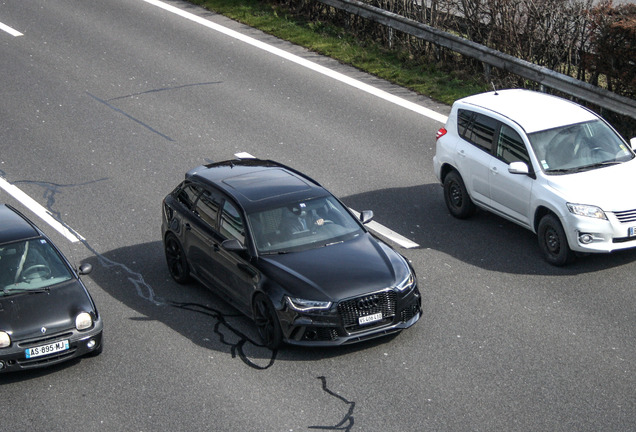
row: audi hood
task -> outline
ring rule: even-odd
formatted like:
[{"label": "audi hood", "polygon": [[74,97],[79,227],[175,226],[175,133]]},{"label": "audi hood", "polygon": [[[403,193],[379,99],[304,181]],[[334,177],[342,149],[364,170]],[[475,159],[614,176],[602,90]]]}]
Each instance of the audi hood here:
[{"label": "audi hood", "polygon": [[259,258],[259,266],[264,274],[284,288],[290,296],[319,301],[336,301],[392,287],[406,278],[411,271],[405,259],[391,248],[377,241],[367,232],[355,238],[344,242],[303,251],[272,255],[264,255]]}]

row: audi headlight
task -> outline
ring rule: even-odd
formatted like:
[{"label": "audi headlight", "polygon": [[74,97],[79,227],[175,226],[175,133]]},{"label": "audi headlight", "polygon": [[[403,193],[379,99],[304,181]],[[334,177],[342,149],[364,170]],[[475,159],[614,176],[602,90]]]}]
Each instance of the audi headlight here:
[{"label": "audi headlight", "polygon": [[314,310],[326,310],[330,308],[333,302],[325,301],[319,301],[309,300],[297,298],[286,297],[287,302],[289,306],[293,309],[297,311],[304,312]]},{"label": "audi headlight", "polygon": [[576,215],[588,217],[593,218],[606,220],[607,218],[603,210],[596,206],[580,204],[567,203],[567,207],[570,212]]},{"label": "audi headlight", "polygon": [[75,325],[78,331],[79,330],[84,330],[89,328],[93,326],[93,322],[92,318],[90,314],[85,312],[81,312],[83,313],[78,314],[75,321]]},{"label": "audi headlight", "polygon": [[0,348],[4,348],[10,346],[11,344],[11,340],[9,334],[3,331],[0,331]]},{"label": "audi headlight", "polygon": [[414,273],[413,272],[409,270],[409,273],[406,278],[396,285],[396,289],[400,291],[406,291],[411,289],[415,286],[416,282],[416,278]]}]

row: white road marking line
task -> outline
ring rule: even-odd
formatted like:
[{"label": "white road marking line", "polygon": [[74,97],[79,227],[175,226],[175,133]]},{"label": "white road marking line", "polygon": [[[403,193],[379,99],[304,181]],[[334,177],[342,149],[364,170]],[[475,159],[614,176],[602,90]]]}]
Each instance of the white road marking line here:
[{"label": "white road marking line", "polygon": [[0,187],[38,216],[70,241],[74,243],[80,241],[85,240],[83,237],[73,230],[61,223],[53,217],[51,213],[17,187],[7,182],[4,178],[0,177]]},{"label": "white road marking line", "polygon": [[[398,244],[402,247],[407,249],[420,247],[418,246],[420,245],[414,242],[394,231],[374,221],[372,221],[364,225],[370,230]],[[256,157],[247,152],[240,152],[233,155],[239,159],[255,159]],[[349,210],[355,214],[359,218],[361,213],[349,207]]]},{"label": "white road marking line", "polygon": [[6,32],[15,37],[22,36],[23,36],[23,34],[16,30],[0,22],[0,30],[2,30]]},{"label": "white road marking line", "polygon": [[[398,244],[403,248],[410,249],[419,247],[419,244],[414,242],[394,231],[380,224],[375,221],[371,221],[364,225],[370,230]],[[355,214],[359,218],[361,213],[351,208],[348,209]]]},{"label": "white road marking line", "polygon": [[447,116],[434,111],[386,92],[337,72],[272,46],[210,21],[157,0],[143,0],[148,3],[209,28],[290,61],[327,76],[392,103],[442,123],[446,124]]}]

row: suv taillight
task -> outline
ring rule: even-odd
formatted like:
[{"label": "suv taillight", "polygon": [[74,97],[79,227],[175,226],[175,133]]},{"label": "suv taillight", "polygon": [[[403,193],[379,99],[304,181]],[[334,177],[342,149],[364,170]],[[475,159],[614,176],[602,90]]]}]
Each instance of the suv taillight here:
[{"label": "suv taillight", "polygon": [[436,140],[437,140],[443,136],[447,133],[447,130],[443,127],[439,129],[436,134]]}]

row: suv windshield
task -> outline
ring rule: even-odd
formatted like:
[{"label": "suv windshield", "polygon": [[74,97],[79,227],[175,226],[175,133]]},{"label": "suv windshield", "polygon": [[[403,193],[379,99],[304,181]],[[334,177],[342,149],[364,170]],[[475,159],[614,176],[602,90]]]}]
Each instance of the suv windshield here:
[{"label": "suv windshield", "polygon": [[535,154],[543,170],[547,173],[566,173],[587,170],[631,160],[635,157],[633,152],[626,144],[607,124],[600,120],[593,121],[537,132],[528,135]]},{"label": "suv windshield", "polygon": [[265,210],[248,215],[249,222],[252,228],[254,240],[259,253],[283,253],[325,246],[352,238],[363,232],[359,224],[342,206],[339,202],[332,197],[323,197],[292,203],[283,206]]},{"label": "suv windshield", "polygon": [[54,248],[43,238],[16,242],[0,246],[0,297],[27,291],[38,291],[56,284],[69,280],[73,277],[70,271]]}]

